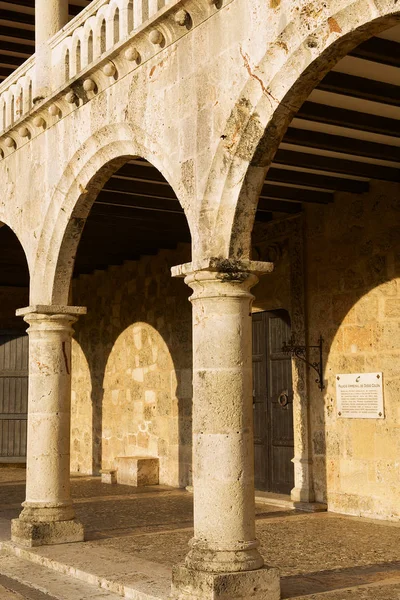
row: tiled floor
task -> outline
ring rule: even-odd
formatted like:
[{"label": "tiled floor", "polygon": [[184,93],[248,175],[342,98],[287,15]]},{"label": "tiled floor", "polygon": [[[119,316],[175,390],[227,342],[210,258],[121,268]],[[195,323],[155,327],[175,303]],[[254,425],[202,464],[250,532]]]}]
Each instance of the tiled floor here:
[{"label": "tiled floor", "polygon": [[[318,600],[400,600],[400,525],[324,513],[309,514],[267,505],[257,505],[257,533],[266,563],[280,569],[282,580],[282,598]],[[104,575],[131,585],[135,581],[151,587],[153,580],[161,598],[169,586],[170,569],[172,565],[183,560],[192,531],[192,497],[188,492],[159,486],[138,490],[126,486],[101,484],[99,478],[72,478],[72,490],[78,517],[85,526],[87,541],[82,544],[72,544],[36,549],[38,555],[90,572],[104,571]],[[0,470],[0,513],[3,535],[7,537],[7,521],[18,515],[20,502],[24,500],[23,471],[10,469]]]}]

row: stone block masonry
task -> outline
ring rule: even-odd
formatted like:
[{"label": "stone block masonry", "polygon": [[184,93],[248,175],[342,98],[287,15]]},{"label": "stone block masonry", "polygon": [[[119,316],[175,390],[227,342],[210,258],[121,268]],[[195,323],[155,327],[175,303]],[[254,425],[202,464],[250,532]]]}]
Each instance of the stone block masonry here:
[{"label": "stone block masonry", "polygon": [[79,278],[74,284],[74,296],[88,306],[88,316],[77,323],[73,352],[71,453],[71,467],[74,472],[89,473],[116,468],[116,458],[124,456],[145,456],[159,458],[159,483],[180,487],[191,483],[191,400],[192,396],[191,319],[191,308],[188,300],[189,290],[182,281],[171,279],[169,267],[187,259],[190,248],[183,246],[175,251],[162,251],[155,257],[145,257],[138,261]]},{"label": "stone block masonry", "polygon": [[158,458],[136,456],[138,457],[126,456],[128,457],[117,457],[115,461],[117,468],[116,476],[117,478],[117,483],[131,486],[140,487],[158,485],[159,481],[159,462]]}]

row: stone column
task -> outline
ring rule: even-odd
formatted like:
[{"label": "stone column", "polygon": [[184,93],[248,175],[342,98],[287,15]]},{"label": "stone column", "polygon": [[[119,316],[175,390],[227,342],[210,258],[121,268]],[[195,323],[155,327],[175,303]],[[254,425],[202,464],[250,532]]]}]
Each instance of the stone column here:
[{"label": "stone column", "polygon": [[191,299],[193,307],[193,476],[194,498],[194,535],[184,565],[174,568],[171,597],[175,600],[202,599],[249,599],[277,600],[280,596],[279,578],[276,570],[267,568],[259,552],[255,532],[254,455],[252,393],[252,335],[251,306],[253,298],[249,290],[259,281],[255,272],[270,272],[273,266],[268,263],[259,263],[211,260],[203,270],[194,270],[191,264],[176,268],[172,274],[186,275],[185,281],[194,290]]},{"label": "stone column", "polygon": [[13,542],[29,547],[50,544],[66,543],[84,540],[83,526],[76,520],[70,493],[70,416],[71,394],[71,340],[73,332],[72,325],[80,314],[84,314],[87,309],[76,307],[35,306],[17,311],[29,324],[29,382],[28,407],[27,464],[26,498],[19,518],[12,521],[11,538]]},{"label": "stone column", "polygon": [[68,0],[35,0],[35,75],[36,79],[34,93],[34,102],[46,97],[50,91],[51,77],[51,52],[47,41],[60,30],[64,25],[68,23]]}]

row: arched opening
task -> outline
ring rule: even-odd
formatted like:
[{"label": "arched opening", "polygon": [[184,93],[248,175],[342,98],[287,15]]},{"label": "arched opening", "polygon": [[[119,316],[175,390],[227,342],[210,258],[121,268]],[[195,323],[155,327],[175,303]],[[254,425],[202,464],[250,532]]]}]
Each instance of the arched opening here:
[{"label": "arched opening", "polygon": [[88,64],[91,64],[93,61],[94,56],[93,45],[93,31],[91,30],[89,35],[88,38]]},{"label": "arched opening", "polygon": [[107,20],[103,19],[100,30],[100,55],[102,55],[106,50],[106,21]]},{"label": "arched opening", "polygon": [[64,67],[65,81],[68,81],[70,78],[70,53],[68,48],[65,53],[64,62]]},{"label": "arched opening", "polygon": [[173,265],[188,262],[191,255],[190,234],[184,212],[172,188],[160,172],[146,160],[126,157],[120,160],[117,167],[108,164],[102,168],[113,174],[99,190],[88,214],[77,250],[72,249],[75,259],[70,301],[75,305],[87,306],[88,314],[75,325],[76,344],[73,349],[72,390],[71,462],[72,470],[87,473],[98,473],[100,469],[114,470],[118,460],[135,455],[158,459],[160,483],[179,487],[191,484],[191,307],[187,299],[190,291],[182,281],[171,278],[170,269]]},{"label": "arched opening", "polygon": [[28,339],[26,333],[27,326],[21,318],[15,316],[16,309],[27,306],[29,302],[29,271],[24,251],[17,237],[9,227],[0,222],[0,379],[0,463],[23,464],[26,460],[27,405],[28,395]]},{"label": "arched opening", "polygon": [[[292,493],[293,500],[327,503],[329,510],[385,519],[398,518],[399,492],[392,476],[396,457],[396,444],[386,441],[395,438],[398,400],[398,365],[400,313],[399,307],[400,142],[400,26],[395,26],[372,37],[354,48],[324,76],[291,120],[275,154],[261,188],[252,235],[252,255],[255,260],[273,260],[276,272],[255,287],[255,310],[285,309],[290,313],[294,346],[307,346],[306,359],[311,363],[319,362],[318,338],[323,337],[323,391],[316,382],[318,374],[298,359],[293,359],[294,405],[294,469],[296,482]],[[366,375],[376,373],[383,384],[384,413],[374,412],[361,388],[353,399],[354,408],[345,415],[338,410],[337,377],[344,375]],[[364,406],[365,416],[356,411],[355,404]],[[295,86],[301,90],[301,77]],[[271,125],[271,136],[277,132]]]},{"label": "arched opening", "polygon": [[119,8],[116,8],[113,18],[113,43],[115,44],[119,42],[120,38],[120,17]]},{"label": "arched opening", "polygon": [[76,48],[75,53],[76,51],[75,58],[75,73],[78,74],[81,70],[81,44],[80,40],[79,40],[76,46]]},{"label": "arched opening", "polygon": [[14,94],[11,95],[10,108],[10,116],[9,114],[10,121],[10,125],[13,125],[15,121],[15,101]]}]

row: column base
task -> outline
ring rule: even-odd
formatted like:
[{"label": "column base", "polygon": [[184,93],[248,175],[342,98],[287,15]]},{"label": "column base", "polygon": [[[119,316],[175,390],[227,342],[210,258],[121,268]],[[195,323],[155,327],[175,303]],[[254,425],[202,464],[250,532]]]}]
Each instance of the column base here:
[{"label": "column base", "polygon": [[38,522],[31,522],[18,519],[14,519],[11,523],[11,541],[22,546],[29,547],[35,547],[45,545],[51,545],[84,541],[84,529],[82,524],[75,519],[64,521]]},{"label": "column base", "polygon": [[280,577],[277,569],[266,567],[253,571],[247,571],[231,573],[211,573],[190,569],[183,565],[173,567],[172,582],[170,600],[245,600],[249,599],[258,600],[279,600],[281,596],[280,591]]},{"label": "column base", "polygon": [[298,488],[296,487],[291,490],[291,500],[295,503],[314,503],[315,499],[314,491],[309,488],[303,487],[305,488]]}]

